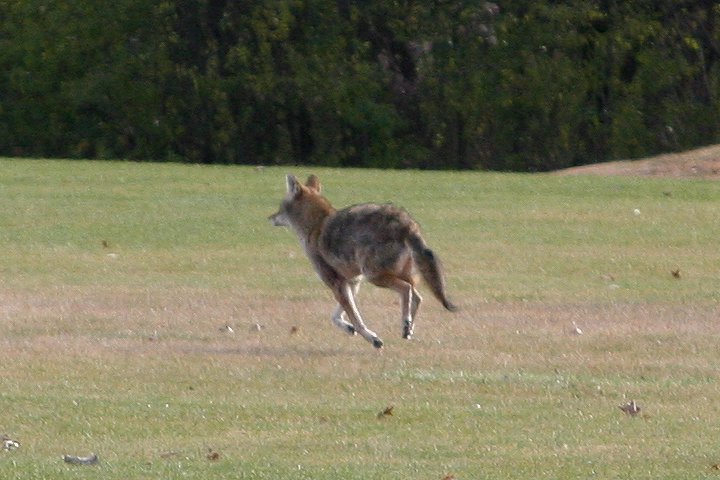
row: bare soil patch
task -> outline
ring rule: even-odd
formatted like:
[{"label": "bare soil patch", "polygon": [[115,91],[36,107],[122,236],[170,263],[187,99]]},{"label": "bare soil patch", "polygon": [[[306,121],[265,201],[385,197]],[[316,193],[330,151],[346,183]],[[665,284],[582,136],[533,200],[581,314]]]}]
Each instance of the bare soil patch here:
[{"label": "bare soil patch", "polygon": [[615,161],[569,168],[555,172],[558,175],[596,175],[611,176],[615,175],[682,178],[720,179],[720,145],[713,145],[684,152],[665,154],[644,159]]}]

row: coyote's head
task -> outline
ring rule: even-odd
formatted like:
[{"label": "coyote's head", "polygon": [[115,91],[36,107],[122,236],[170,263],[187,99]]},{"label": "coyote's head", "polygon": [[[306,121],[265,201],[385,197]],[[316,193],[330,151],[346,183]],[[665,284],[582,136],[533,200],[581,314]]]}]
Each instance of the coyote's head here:
[{"label": "coyote's head", "polygon": [[287,183],[287,193],[280,205],[278,212],[268,217],[272,224],[276,226],[289,226],[297,229],[307,227],[317,216],[319,212],[326,214],[331,207],[325,198],[320,195],[321,187],[318,176],[310,175],[305,185],[301,184],[294,175],[287,175],[286,179]]}]

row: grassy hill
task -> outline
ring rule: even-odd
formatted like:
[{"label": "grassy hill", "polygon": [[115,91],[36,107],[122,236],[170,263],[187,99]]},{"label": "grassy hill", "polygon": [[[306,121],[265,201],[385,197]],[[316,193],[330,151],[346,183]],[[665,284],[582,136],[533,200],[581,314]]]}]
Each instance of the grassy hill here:
[{"label": "grassy hill", "polygon": [[588,165],[566,169],[557,173],[561,175],[585,175],[589,174],[598,175],[644,176],[657,177],[720,179],[720,145],[711,145],[684,152],[667,154],[636,160],[625,160]]},{"label": "grassy hill", "polygon": [[[392,201],[412,211],[447,268],[449,294],[463,308],[458,314],[445,313],[426,291],[413,342],[402,341],[398,301],[393,294],[367,285],[360,291],[360,307],[368,323],[387,343],[381,352],[331,326],[332,297],[316,277],[293,235],[266,222],[284,194],[284,169],[44,160],[0,160],[0,322],[4,372],[0,379],[1,431],[22,443],[18,451],[0,452],[0,478],[57,478],[439,479],[518,478],[700,478],[712,476],[718,462],[720,372],[717,368],[720,239],[719,185],[711,180],[695,179],[316,169],[297,168],[292,174],[319,174],[327,197],[337,206],[368,201]],[[97,452],[100,465],[83,468],[64,464],[62,454],[82,455]],[[617,407],[633,399],[643,408],[632,418]],[[377,415],[392,405],[392,415]]]}]

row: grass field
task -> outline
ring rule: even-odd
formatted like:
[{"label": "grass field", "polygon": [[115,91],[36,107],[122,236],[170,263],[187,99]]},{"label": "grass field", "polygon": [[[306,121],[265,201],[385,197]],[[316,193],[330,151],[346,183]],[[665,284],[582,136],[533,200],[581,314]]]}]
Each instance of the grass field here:
[{"label": "grass field", "polygon": [[[451,479],[542,478],[694,479],[719,477],[720,451],[720,185],[712,181],[472,173],[227,167],[72,161],[0,160],[0,431],[21,442],[20,449],[0,452],[0,479]],[[458,314],[445,313],[425,288],[414,341],[402,341],[398,301],[392,293],[367,286],[360,291],[360,307],[369,326],[385,340],[386,347],[378,352],[360,338],[347,336],[329,322],[334,302],[313,272],[293,234],[267,224],[285,190],[284,175],[318,173],[326,194],[336,206],[367,201],[393,202],[407,207],[423,226],[427,241],[445,262],[450,296],[463,308]],[[65,465],[61,455],[99,455],[98,466]],[[625,415],[617,406],[634,398],[643,410],[636,417]],[[377,415],[392,405],[392,415]]]}]

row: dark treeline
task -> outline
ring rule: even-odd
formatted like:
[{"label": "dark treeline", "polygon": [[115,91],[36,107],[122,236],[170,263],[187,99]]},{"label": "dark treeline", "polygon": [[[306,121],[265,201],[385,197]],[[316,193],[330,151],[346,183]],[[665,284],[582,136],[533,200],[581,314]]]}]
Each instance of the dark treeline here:
[{"label": "dark treeline", "polygon": [[623,157],[634,157],[719,142],[720,138],[720,6],[716,1],[650,0],[514,0],[492,3],[475,0],[390,1],[330,0],[112,0],[0,0],[0,155],[184,161],[189,162],[263,164],[293,163],[339,166],[487,169],[539,171]]}]

